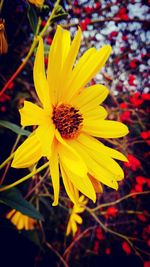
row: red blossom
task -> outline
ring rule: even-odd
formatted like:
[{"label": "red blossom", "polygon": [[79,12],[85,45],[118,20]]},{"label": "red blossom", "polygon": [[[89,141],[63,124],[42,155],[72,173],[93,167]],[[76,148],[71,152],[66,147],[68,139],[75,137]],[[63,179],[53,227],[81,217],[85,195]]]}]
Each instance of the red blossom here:
[{"label": "red blossom", "polygon": [[150,99],[150,93],[143,93],[142,95],[142,99],[145,100],[149,101]]},{"label": "red blossom", "polygon": [[111,253],[111,249],[110,248],[106,248],[105,253],[108,255],[112,254]]},{"label": "red blossom", "polygon": [[144,140],[150,138],[150,130],[142,132],[141,131],[141,136]]},{"label": "red blossom", "polygon": [[125,51],[125,47],[120,47],[120,51],[123,52]]},{"label": "red blossom", "polygon": [[92,21],[88,18],[85,18],[80,24],[80,26],[82,30],[83,31],[87,29],[87,27],[91,22]]},{"label": "red blossom", "polygon": [[150,267],[150,261],[145,261],[144,263],[144,267]]},{"label": "red blossom", "polygon": [[134,86],[136,86],[135,82],[134,84],[135,79],[135,75],[130,74],[128,78],[128,81],[129,85]]},{"label": "red blossom", "polygon": [[128,39],[129,38],[125,35],[123,35],[122,38],[123,41],[127,41]]},{"label": "red blossom", "polygon": [[104,240],[104,235],[101,228],[96,228],[96,235],[97,239],[102,240]]},{"label": "red blossom", "polygon": [[98,254],[99,252],[99,242],[97,241],[95,241],[93,250],[94,252],[94,253]]},{"label": "red blossom", "polygon": [[117,31],[113,31],[109,34],[109,38],[108,36],[109,40],[112,40],[114,38],[118,35],[118,32]]},{"label": "red blossom", "polygon": [[120,108],[125,109],[129,106],[128,105],[126,102],[122,102],[120,105]]},{"label": "red blossom", "polygon": [[12,98],[6,94],[4,94],[0,96],[0,103],[5,103],[3,102],[8,101]]},{"label": "red blossom", "polygon": [[115,217],[118,213],[118,209],[116,207],[112,206],[107,209],[106,218],[108,219],[110,217]]},{"label": "red blossom", "polygon": [[136,184],[135,187],[135,191],[138,192],[142,192],[143,190],[143,188],[141,184]]},{"label": "red blossom", "polygon": [[141,162],[134,156],[130,154],[126,157],[128,158],[128,162],[125,162],[124,165],[134,171],[136,171],[140,166],[141,168]]},{"label": "red blossom", "polygon": [[89,14],[87,13],[92,13],[93,12],[93,8],[89,6],[85,7],[84,8],[85,13]]},{"label": "red blossom", "polygon": [[131,112],[129,111],[124,111],[120,116],[120,121],[123,122],[130,122],[131,118]]},{"label": "red blossom", "polygon": [[80,8],[75,8],[77,7],[73,8],[73,10],[74,14],[79,15],[81,12]]},{"label": "red blossom", "polygon": [[53,39],[51,37],[47,37],[46,42],[48,45],[51,45]]},{"label": "red blossom", "polygon": [[134,107],[138,107],[139,106],[143,103],[143,99],[141,97],[141,93],[139,92],[135,92],[130,98],[130,102]]},{"label": "red blossom", "polygon": [[122,244],[122,248],[125,252],[127,255],[131,254],[131,249],[129,245],[125,240]]},{"label": "red blossom", "polygon": [[134,59],[130,61],[129,66],[133,69],[135,69],[137,67],[137,63],[140,62],[136,59]]},{"label": "red blossom", "polygon": [[127,20],[130,18],[128,16],[126,7],[124,7],[120,8],[120,9],[116,15],[115,14],[115,18],[118,18],[123,20]]},{"label": "red blossom", "polygon": [[142,185],[146,182],[146,178],[142,176],[137,176],[136,178],[136,182],[140,185]]},{"label": "red blossom", "polygon": [[137,216],[139,220],[143,221],[141,222],[146,222],[147,220],[145,216],[145,215],[142,214],[138,214]]},{"label": "red blossom", "polygon": [[6,110],[7,110],[5,106],[1,106],[0,109],[1,112],[6,112]]}]

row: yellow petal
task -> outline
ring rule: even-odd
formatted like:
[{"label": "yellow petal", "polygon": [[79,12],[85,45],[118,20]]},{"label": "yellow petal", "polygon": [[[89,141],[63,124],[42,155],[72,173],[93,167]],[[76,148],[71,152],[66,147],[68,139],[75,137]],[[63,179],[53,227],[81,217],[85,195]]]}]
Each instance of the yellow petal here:
[{"label": "yellow petal", "polygon": [[15,168],[26,168],[31,166],[37,162],[42,156],[42,152],[41,145],[34,132],[33,134],[31,134],[17,150],[16,150],[14,158],[12,163],[11,166]]},{"label": "yellow petal", "polygon": [[63,139],[57,131],[55,133],[57,139],[60,143],[58,145],[58,151],[61,162],[70,169],[71,172],[79,176],[83,176],[86,175],[87,171],[87,170],[86,166],[84,162],[78,153],[71,147],[71,143],[69,144]]},{"label": "yellow petal", "polygon": [[41,102],[46,110],[50,111],[51,107],[50,92],[48,85],[48,84],[45,73],[44,60],[44,49],[43,42],[42,38],[39,37],[39,43],[36,54],[35,59],[33,73],[34,82],[36,91],[39,98]]},{"label": "yellow petal", "polygon": [[90,120],[95,120],[99,119],[100,120],[105,119],[107,115],[107,111],[102,106],[98,106],[96,107],[92,109],[92,108],[91,106],[91,110],[87,111],[83,111],[81,108],[80,112],[81,112],[84,119],[84,123],[86,124],[86,120],[88,122]]},{"label": "yellow petal", "polygon": [[50,165],[50,170],[51,176],[54,192],[54,201],[52,205],[54,206],[58,205],[59,194],[60,188],[60,183],[59,172],[58,159],[58,155],[56,145],[53,141],[52,147],[52,151],[51,156],[49,161]]},{"label": "yellow petal", "polygon": [[21,215],[20,218],[16,226],[18,230],[22,230],[24,227],[24,219]]},{"label": "yellow petal", "polygon": [[77,226],[76,222],[72,221],[71,225],[73,234],[73,237],[77,231]]},{"label": "yellow petal", "polygon": [[55,104],[57,103],[59,96],[60,87],[61,81],[61,71],[69,51],[70,47],[70,33],[62,28],[61,26],[57,26],[57,29],[50,49],[48,63],[48,70],[47,77],[51,92],[52,99],[52,103]]},{"label": "yellow petal", "polygon": [[71,80],[71,83],[66,90],[70,88],[70,89],[67,96],[67,101],[70,101],[72,97],[94,77],[100,70],[104,65],[108,58],[112,50],[110,46],[108,45],[106,45],[103,47],[95,53],[94,53],[92,57],[91,57],[85,62],[84,63],[82,67],[81,65],[81,70],[78,75],[75,76],[74,79]]},{"label": "yellow petal", "polygon": [[76,221],[78,224],[82,224],[83,221],[81,217],[77,214],[73,214],[73,218],[75,222]]},{"label": "yellow petal", "polygon": [[78,141],[83,144],[89,148],[91,148],[97,152],[101,152],[100,151],[105,154],[108,155],[113,158],[116,159],[123,161],[128,161],[128,159],[121,153],[113,149],[106,146],[95,138],[91,136],[84,134],[81,133],[78,137]]},{"label": "yellow petal", "polygon": [[78,203],[78,198],[76,192],[76,190],[71,182],[67,176],[61,163],[60,161],[60,167],[63,181],[66,192],[73,203],[76,204]]},{"label": "yellow petal", "polygon": [[41,125],[36,129],[35,133],[41,145],[42,151],[42,155],[47,157],[49,159],[51,155],[51,147],[54,137],[54,125],[52,123],[48,123],[50,124]]},{"label": "yellow petal", "polygon": [[79,50],[81,41],[81,35],[82,33],[80,28],[78,28],[78,30],[71,44],[70,49],[66,58],[61,74],[61,88],[63,91],[61,97],[61,98],[63,101],[65,96],[65,98],[67,97],[66,92],[68,93],[68,84],[69,78],[72,72],[73,66]]},{"label": "yellow petal", "polygon": [[127,156],[126,158],[122,153],[121,153],[116,150],[103,145],[103,148],[102,148],[104,152],[104,153],[108,153],[112,158],[127,162],[128,162]]},{"label": "yellow petal", "polygon": [[71,181],[74,186],[83,194],[95,202],[96,201],[96,197],[94,189],[90,180],[88,176],[86,174],[84,177],[78,176],[71,172],[69,167],[69,163],[68,166],[68,167],[64,165],[63,164],[63,169],[64,169],[67,176]]},{"label": "yellow petal", "polygon": [[103,85],[98,84],[86,88],[75,98],[71,100],[71,103],[76,106],[80,109],[86,111],[91,110],[93,106],[94,107],[95,107],[102,103],[106,98],[108,96],[109,90]]},{"label": "yellow petal", "polygon": [[43,109],[32,103],[28,101],[24,101],[24,107],[19,110],[21,117],[21,125],[23,126],[38,125],[42,124],[47,123],[49,118],[48,117],[45,113]]},{"label": "yellow petal", "polygon": [[124,124],[123,123],[109,120],[88,120],[90,121],[86,121],[86,122],[83,126],[82,130],[87,133],[93,136],[104,138],[115,138],[122,137],[128,134],[128,127]]},{"label": "yellow petal", "polygon": [[71,232],[71,224],[70,219],[67,226],[66,235],[68,236]]},{"label": "yellow petal", "polygon": [[103,153],[103,152],[100,148],[99,151],[95,150],[94,147],[95,143],[93,139],[89,138],[86,136],[81,136],[83,137],[79,137],[78,140],[83,149],[87,149],[86,150],[90,156],[92,158],[100,165],[104,168],[108,170],[110,172],[115,175],[116,180],[122,180],[124,177],[124,173],[122,169],[117,162],[110,157],[109,154]]},{"label": "yellow petal", "polygon": [[87,164],[89,174],[91,174],[95,179],[112,188],[117,189],[118,189],[118,184],[116,181],[114,174],[99,164],[90,156],[89,151],[81,146],[81,144],[76,141],[74,141],[73,143],[72,141],[72,146],[75,147],[78,152],[82,157],[86,163],[86,166]]}]

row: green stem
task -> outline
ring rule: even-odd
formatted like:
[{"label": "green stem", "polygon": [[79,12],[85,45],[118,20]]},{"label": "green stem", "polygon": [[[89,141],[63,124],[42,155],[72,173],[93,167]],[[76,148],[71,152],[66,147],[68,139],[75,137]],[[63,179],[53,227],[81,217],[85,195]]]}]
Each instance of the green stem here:
[{"label": "green stem", "polygon": [[0,188],[0,192],[7,190],[25,181],[32,177],[36,174],[43,170],[44,169],[49,166],[49,162],[46,163],[37,169],[33,171],[27,175],[23,177],[17,181],[9,185],[7,185],[3,187]]},{"label": "green stem", "polygon": [[14,157],[14,153],[13,153],[0,165],[0,169],[1,169]]},{"label": "green stem", "polygon": [[[11,151],[10,156],[15,154],[14,153],[14,152],[19,141],[21,137],[21,135],[20,133],[17,137],[15,142],[13,146]],[[4,173],[0,182],[0,186],[2,184],[5,178],[11,163],[10,161],[9,161],[6,166]],[[24,129],[24,127],[21,128]]]}]

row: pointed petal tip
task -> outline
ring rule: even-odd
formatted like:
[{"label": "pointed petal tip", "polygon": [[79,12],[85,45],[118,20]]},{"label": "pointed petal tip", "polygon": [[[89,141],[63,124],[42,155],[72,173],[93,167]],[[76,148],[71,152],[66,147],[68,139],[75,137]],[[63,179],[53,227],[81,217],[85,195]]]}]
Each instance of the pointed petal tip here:
[{"label": "pointed petal tip", "polygon": [[19,161],[14,158],[11,164],[11,167],[14,168],[21,168],[18,162]]},{"label": "pointed petal tip", "polygon": [[52,206],[58,206],[58,200],[56,203],[55,200],[52,204]]}]

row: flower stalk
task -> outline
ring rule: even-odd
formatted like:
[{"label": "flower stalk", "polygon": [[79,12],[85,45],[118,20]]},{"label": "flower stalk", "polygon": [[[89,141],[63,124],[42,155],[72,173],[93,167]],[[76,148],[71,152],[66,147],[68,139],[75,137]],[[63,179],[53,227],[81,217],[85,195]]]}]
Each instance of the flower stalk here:
[{"label": "flower stalk", "polygon": [[9,185],[3,186],[1,189],[0,187],[0,192],[2,192],[12,188],[25,181],[32,177],[36,174],[40,172],[44,169],[49,166],[49,162],[46,162],[46,163],[42,165],[42,166],[37,169],[34,169],[32,172],[25,176],[13,183]]}]

